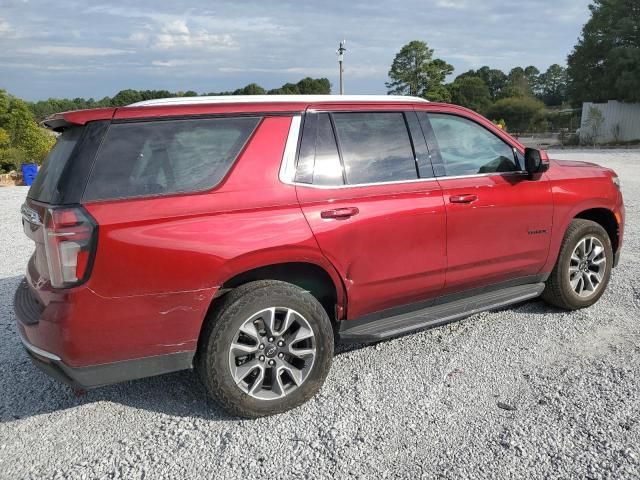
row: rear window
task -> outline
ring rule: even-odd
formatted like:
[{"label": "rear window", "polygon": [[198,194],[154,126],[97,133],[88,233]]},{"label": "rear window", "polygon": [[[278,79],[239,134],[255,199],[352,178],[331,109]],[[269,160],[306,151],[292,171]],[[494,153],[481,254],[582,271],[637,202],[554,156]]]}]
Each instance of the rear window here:
[{"label": "rear window", "polygon": [[213,188],[222,180],[260,121],[260,117],[236,117],[184,120],[173,120],[115,124],[111,125],[100,149],[84,195],[85,200],[101,200],[199,191]]},{"label": "rear window", "polygon": [[66,130],[59,136],[56,143],[40,169],[37,176],[28,193],[27,197],[46,203],[51,203],[58,197],[58,185],[63,171],[82,133],[83,127],[74,127]]}]

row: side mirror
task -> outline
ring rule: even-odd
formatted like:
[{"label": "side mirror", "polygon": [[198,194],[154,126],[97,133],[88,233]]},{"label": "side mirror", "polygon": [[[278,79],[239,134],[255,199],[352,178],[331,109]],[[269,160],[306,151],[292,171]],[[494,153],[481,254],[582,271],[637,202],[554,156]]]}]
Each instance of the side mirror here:
[{"label": "side mirror", "polygon": [[525,170],[531,175],[539,174],[544,172],[548,170],[550,165],[548,155],[544,150],[540,150],[532,148],[525,148],[525,153],[524,157],[525,165]]}]

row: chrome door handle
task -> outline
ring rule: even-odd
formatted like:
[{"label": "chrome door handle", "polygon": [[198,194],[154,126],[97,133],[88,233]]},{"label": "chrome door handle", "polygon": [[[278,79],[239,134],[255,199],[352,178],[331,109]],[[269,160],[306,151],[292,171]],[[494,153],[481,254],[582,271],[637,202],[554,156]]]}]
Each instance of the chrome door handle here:
[{"label": "chrome door handle", "polygon": [[346,219],[351,217],[359,213],[359,209],[356,207],[346,207],[340,208],[330,210],[322,211],[321,214],[321,218],[326,219]]},{"label": "chrome door handle", "polygon": [[450,196],[449,199],[450,203],[467,204],[477,201],[478,199],[477,195],[473,194],[461,194],[463,195],[458,195]]}]

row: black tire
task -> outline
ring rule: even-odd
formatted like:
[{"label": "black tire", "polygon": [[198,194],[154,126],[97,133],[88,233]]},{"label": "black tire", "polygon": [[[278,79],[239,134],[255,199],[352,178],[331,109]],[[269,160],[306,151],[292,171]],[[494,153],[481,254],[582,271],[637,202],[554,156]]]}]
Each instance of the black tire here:
[{"label": "black tire", "polygon": [[[557,261],[551,274],[546,283],[542,298],[550,304],[563,309],[574,310],[591,306],[601,297],[608,284],[614,259],[611,241],[605,229],[600,225],[592,221],[581,219],[575,219],[570,224],[565,234]],[[571,286],[569,278],[569,266],[572,253],[580,241],[587,236],[596,237],[604,246],[606,262],[603,279],[595,290],[593,294],[585,298],[578,295]]]},{"label": "black tire", "polygon": [[[220,299],[220,303],[209,314],[200,341],[196,365],[199,375],[211,397],[229,413],[241,417],[254,418],[281,413],[296,407],[307,401],[322,387],[331,365],[334,349],[333,329],[326,312],[316,298],[301,288],[281,281],[266,280],[248,283],[233,290]],[[283,397],[276,399],[258,399],[244,392],[234,381],[229,365],[229,349],[241,325],[255,313],[270,307],[286,307],[300,313],[308,322],[314,334],[316,357],[306,378],[302,384]]]}]

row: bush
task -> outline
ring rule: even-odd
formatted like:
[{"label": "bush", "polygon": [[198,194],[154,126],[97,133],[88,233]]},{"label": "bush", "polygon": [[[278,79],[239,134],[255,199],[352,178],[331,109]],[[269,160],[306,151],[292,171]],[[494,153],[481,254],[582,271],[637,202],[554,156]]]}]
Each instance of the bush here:
[{"label": "bush", "polygon": [[27,163],[28,161],[26,153],[22,150],[17,148],[8,148],[0,150],[0,173],[8,173],[14,170],[19,171],[22,163]]},{"label": "bush", "polygon": [[503,119],[509,127],[511,131],[518,132],[526,131],[532,123],[536,114],[545,108],[542,102],[532,97],[510,97],[499,100],[488,109],[487,115],[491,120]]}]

